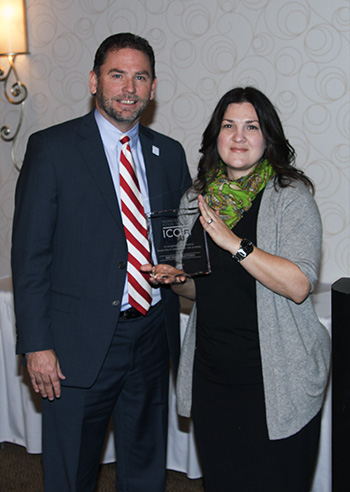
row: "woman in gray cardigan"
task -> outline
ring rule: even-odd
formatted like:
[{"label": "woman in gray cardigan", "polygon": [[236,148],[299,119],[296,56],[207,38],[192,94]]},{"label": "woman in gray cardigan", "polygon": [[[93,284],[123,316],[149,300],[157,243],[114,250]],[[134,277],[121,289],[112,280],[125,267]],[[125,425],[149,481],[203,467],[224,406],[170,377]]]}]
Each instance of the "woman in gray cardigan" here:
[{"label": "woman in gray cardigan", "polygon": [[318,447],[321,409],[328,377],[330,356],[330,342],[327,330],[319,323],[310,299],[310,294],[316,285],[321,252],[321,219],[311,192],[313,188],[309,179],[294,166],[295,152],[286,139],[278,115],[270,101],[257,88],[234,88],[221,98],[203,135],[198,175],[193,188],[183,196],[182,207],[199,205],[201,216],[187,225],[192,230],[204,228],[207,233],[212,271],[210,275],[192,279],[168,265],[153,266],[151,281],[155,284],[170,284],[178,294],[196,301],[192,311],[183,344],[177,383],[178,408],[180,415],[193,417],[195,433],[202,464],[206,492],[309,492]]}]

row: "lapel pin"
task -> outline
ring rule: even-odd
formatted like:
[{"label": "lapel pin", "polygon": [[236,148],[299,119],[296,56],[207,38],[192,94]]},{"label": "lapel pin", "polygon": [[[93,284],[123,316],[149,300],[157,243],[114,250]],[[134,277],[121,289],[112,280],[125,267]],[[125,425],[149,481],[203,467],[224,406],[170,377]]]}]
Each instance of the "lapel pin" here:
[{"label": "lapel pin", "polygon": [[157,156],[161,155],[160,154],[160,149],[158,147],[154,146],[152,146],[152,153]]}]

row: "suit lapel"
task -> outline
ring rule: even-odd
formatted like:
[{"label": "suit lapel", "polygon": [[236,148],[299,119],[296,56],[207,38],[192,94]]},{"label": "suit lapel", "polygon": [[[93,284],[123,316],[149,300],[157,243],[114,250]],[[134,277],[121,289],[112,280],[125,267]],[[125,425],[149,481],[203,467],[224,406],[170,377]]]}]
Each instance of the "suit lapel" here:
[{"label": "suit lapel", "polygon": [[80,130],[81,140],[78,145],[81,154],[107,206],[120,228],[124,231],[121,219],[120,210],[107,160],[98,128],[94,117],[94,113],[90,112],[82,121]]},{"label": "suit lapel", "polygon": [[141,125],[140,125],[139,133],[146,170],[150,201],[151,211],[159,210],[163,206],[159,201],[161,195],[160,190],[162,190],[163,172],[162,149],[158,147],[153,133],[147,128]]},{"label": "suit lapel", "polygon": [[148,184],[149,194],[151,205],[151,210],[153,210],[152,203],[152,198],[155,193],[156,186],[157,180],[159,184],[157,177],[157,169],[159,165],[159,158],[152,151],[152,144],[154,140],[153,134],[144,126],[140,125],[139,128],[139,135],[144,159],[146,168],[147,180]]},{"label": "suit lapel", "polygon": [[[154,134],[147,128],[141,125],[139,126],[139,132],[143,155],[145,163],[146,169],[151,211],[163,210],[163,205],[161,189],[163,191],[163,172],[162,153],[162,149],[157,146],[157,142],[155,142]],[[153,234],[153,238],[156,245],[160,243],[162,234],[161,227],[161,221],[157,220],[152,222]]]}]

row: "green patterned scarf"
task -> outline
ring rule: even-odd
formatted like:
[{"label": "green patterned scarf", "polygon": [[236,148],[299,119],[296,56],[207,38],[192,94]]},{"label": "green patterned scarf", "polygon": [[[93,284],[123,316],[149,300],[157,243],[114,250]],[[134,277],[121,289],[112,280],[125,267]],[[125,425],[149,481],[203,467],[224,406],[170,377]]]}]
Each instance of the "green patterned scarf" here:
[{"label": "green patterned scarf", "polygon": [[253,201],[258,193],[264,188],[266,183],[276,174],[271,165],[266,159],[261,162],[247,175],[237,179],[229,179],[226,174],[226,167],[221,160],[221,168],[214,180],[207,185],[205,199],[209,206],[215,211],[219,210],[220,218],[231,228],[239,222],[243,215],[251,206]]}]

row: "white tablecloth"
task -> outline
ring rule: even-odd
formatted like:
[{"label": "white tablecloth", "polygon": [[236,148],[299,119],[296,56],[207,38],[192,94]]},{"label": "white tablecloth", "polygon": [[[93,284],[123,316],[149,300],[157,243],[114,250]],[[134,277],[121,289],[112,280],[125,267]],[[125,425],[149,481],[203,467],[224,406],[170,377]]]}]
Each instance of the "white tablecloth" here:
[{"label": "white tablecloth", "polygon": [[[332,450],[331,446],[332,438],[332,409],[331,380],[326,394],[321,425],[321,433],[319,455],[312,490],[311,492],[332,492]],[[319,284],[317,289],[313,295],[313,301],[315,310],[320,321],[327,329],[331,334],[331,284]]]},{"label": "white tablecloth", "polygon": [[[0,442],[10,442],[25,446],[29,453],[41,453],[41,427],[40,398],[31,389],[26,372],[19,362],[20,358],[15,356],[15,328],[11,279],[0,279]],[[189,478],[198,478],[202,476],[194,440],[192,423],[189,419],[179,418],[176,411],[174,385],[171,375],[170,383],[169,404],[169,429],[167,468],[186,473]],[[311,492],[331,492],[331,389],[329,388],[326,399],[322,419],[320,451],[313,488]],[[320,320],[330,332],[331,326],[331,297],[330,286],[321,284],[314,296],[314,305]],[[106,463],[115,461],[115,456],[113,439],[111,431],[107,436],[102,462]],[[181,331],[183,335],[186,326],[187,314],[181,314]]]},{"label": "white tablecloth", "polygon": [[41,453],[41,405],[40,398],[31,389],[25,369],[20,365],[20,358],[15,356],[15,322],[14,318],[11,279],[0,279],[0,442],[9,442],[25,446],[29,453]]}]

